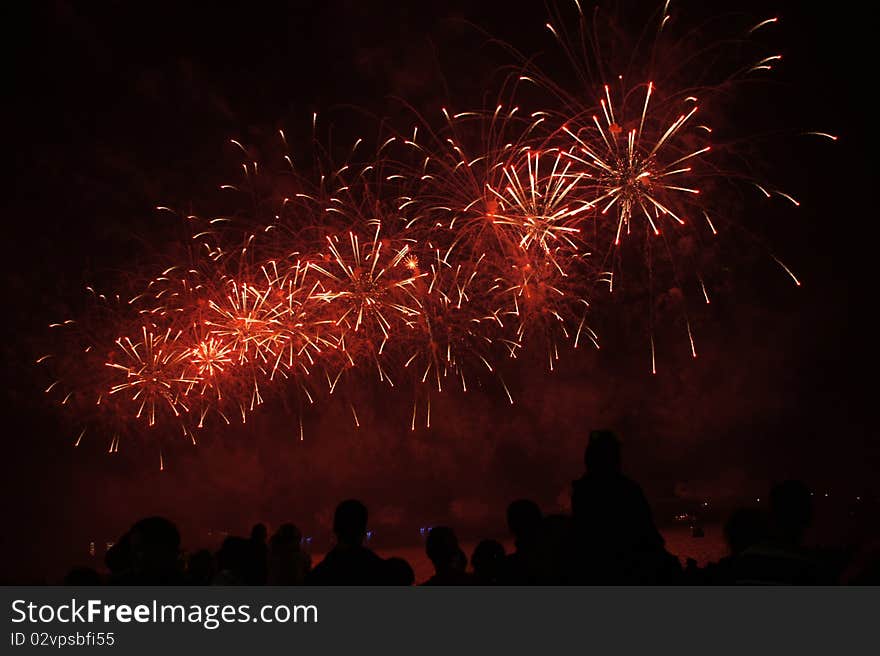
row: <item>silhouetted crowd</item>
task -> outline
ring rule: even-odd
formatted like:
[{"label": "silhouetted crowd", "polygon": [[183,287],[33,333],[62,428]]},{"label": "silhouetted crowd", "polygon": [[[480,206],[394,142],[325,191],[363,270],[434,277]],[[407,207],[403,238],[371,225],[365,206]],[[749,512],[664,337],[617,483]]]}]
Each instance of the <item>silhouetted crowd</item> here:
[{"label": "silhouetted crowd", "polygon": [[[723,527],[730,555],[701,568],[692,560],[684,568],[677,557],[668,552],[641,487],[622,473],[620,443],[610,431],[593,431],[585,451],[585,474],[572,484],[571,515],[544,514],[535,502],[524,499],[513,501],[507,509],[507,523],[515,544],[511,554],[497,540],[484,540],[475,547],[469,562],[452,527],[435,526],[428,533],[424,548],[435,572],[423,585],[704,585],[744,585],[880,584],[880,551],[875,549],[844,557],[803,546],[804,535],[812,520],[813,509],[810,491],[801,481],[786,481],[771,490],[768,511],[749,508],[734,511]],[[294,524],[282,524],[269,539],[265,525],[255,525],[249,537],[227,537],[216,554],[203,550],[192,553],[184,562],[180,556],[180,536],[175,524],[162,517],[140,519],[106,554],[107,578],[87,567],[71,570],[64,584],[173,585],[411,585],[416,583],[413,569],[404,558],[382,558],[365,545],[369,512],[362,502],[352,499],[339,503],[334,516],[335,546],[314,567],[308,554],[302,550],[302,534]]]}]

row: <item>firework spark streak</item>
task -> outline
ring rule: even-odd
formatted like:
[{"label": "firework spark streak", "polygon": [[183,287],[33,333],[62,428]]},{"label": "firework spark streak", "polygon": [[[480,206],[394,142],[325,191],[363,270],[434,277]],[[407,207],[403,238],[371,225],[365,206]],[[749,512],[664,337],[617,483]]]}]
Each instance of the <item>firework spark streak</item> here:
[{"label": "firework spark streak", "polygon": [[[181,213],[191,232],[186,261],[176,261],[128,296],[92,294],[99,303],[89,316],[54,324],[69,340],[64,350],[38,359],[59,373],[44,391],[84,417],[75,439],[77,447],[92,426],[111,432],[109,452],[118,452],[121,434],[140,424],[156,435],[175,424],[189,441],[212,421],[246,420],[270,390],[286,390],[311,403],[357,381],[355,371],[372,371],[389,386],[401,378],[415,390],[411,426],[431,424],[431,396],[454,388],[465,393],[483,378],[497,380],[512,403],[513,397],[498,372],[498,358],[517,358],[531,343],[542,343],[551,371],[565,346],[599,345],[598,333],[588,324],[596,314],[595,292],[628,284],[622,264],[628,248],[637,248],[652,286],[657,275],[655,252],[668,255],[675,289],[692,279],[695,299],[708,306],[713,285],[697,262],[732,222],[716,209],[726,204],[718,180],[741,180],[768,200],[780,198],[795,209],[800,201],[771,185],[722,168],[714,158],[718,150],[691,88],[712,89],[707,85],[672,84],[672,75],[655,77],[655,57],[669,28],[668,2],[661,11],[647,65],[633,84],[613,69],[590,40],[597,33],[575,2],[578,43],[555,17],[548,27],[586,85],[569,90],[527,62],[514,79],[547,92],[546,105],[531,113],[521,109],[506,86],[490,109],[453,113],[444,108],[439,128],[419,117],[409,133],[378,136],[372,155],[363,155],[369,141],[357,139],[341,166],[318,151],[312,173],[302,173],[289,153],[284,132],[280,172],[254,158],[242,142],[231,142],[245,157],[242,180],[221,186],[223,193],[247,196],[254,210],[245,219],[207,218]],[[736,75],[767,74],[782,57],[764,54],[749,61]],[[660,352],[654,329],[653,299],[648,314],[650,371],[656,374]],[[745,38],[770,29],[778,20],[772,17],[743,30]],[[683,309],[689,352],[697,356],[693,325]],[[773,252],[769,256],[797,286],[803,281]],[[346,411],[358,427],[362,423],[353,400],[345,398]],[[803,135],[836,141],[828,132],[804,131]],[[675,244],[687,237],[686,255],[676,257]],[[584,62],[586,52],[596,53],[600,61]],[[295,434],[304,439],[301,416]]]}]

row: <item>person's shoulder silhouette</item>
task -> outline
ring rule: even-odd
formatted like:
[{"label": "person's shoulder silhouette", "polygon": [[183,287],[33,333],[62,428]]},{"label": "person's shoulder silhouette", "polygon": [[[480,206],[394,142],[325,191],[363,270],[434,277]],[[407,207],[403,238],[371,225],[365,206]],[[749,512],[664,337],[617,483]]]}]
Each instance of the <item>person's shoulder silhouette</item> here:
[{"label": "person's shoulder silhouette", "polygon": [[736,583],[744,584],[805,585],[827,584],[833,582],[835,577],[830,568],[813,550],[806,548],[803,544],[806,532],[812,522],[813,508],[810,489],[801,481],[788,480],[773,486],[770,493],[769,532],[767,539],[757,541],[740,552],[737,558]]},{"label": "person's shoulder silhouette", "polygon": [[398,557],[392,557],[385,560],[385,571],[386,569],[385,582],[388,585],[401,586],[412,586],[415,582],[415,574],[410,564],[405,559]]},{"label": "person's shoulder silhouette", "polygon": [[487,539],[480,542],[475,548],[471,557],[471,564],[473,571],[475,584],[482,585],[495,585],[500,584],[506,555],[503,545],[495,540]]},{"label": "person's shoulder silhouette", "polygon": [[690,583],[705,583],[717,585],[733,585],[739,581],[744,560],[741,555],[748,549],[767,540],[769,535],[768,520],[766,514],[760,509],[747,507],[735,509],[724,523],[723,531],[729,554],[715,563],[710,563],[702,571],[690,566],[686,574]]}]

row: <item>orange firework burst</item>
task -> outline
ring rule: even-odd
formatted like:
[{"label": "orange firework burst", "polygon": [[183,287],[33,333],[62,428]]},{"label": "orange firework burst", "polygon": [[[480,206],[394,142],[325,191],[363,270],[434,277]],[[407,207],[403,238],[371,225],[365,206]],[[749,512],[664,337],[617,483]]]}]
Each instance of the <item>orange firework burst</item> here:
[{"label": "orange firework burst", "polygon": [[561,251],[577,251],[579,247],[575,242],[580,230],[576,225],[578,215],[593,207],[590,202],[571,194],[585,174],[570,172],[571,162],[563,161],[562,153],[549,153],[550,172],[541,169],[541,153],[526,152],[526,170],[522,173],[513,167],[502,169],[507,185],[501,190],[487,187],[499,202],[498,210],[489,216],[498,224],[513,230],[519,248],[526,251],[536,246],[546,255]]},{"label": "orange firework burst", "polygon": [[332,264],[328,266],[312,263],[310,267],[323,276],[322,289],[313,294],[314,298],[328,302],[334,309],[334,324],[342,330],[341,339],[352,333],[366,332],[373,336],[381,336],[380,352],[396,327],[407,318],[419,314],[413,300],[412,291],[415,281],[424,275],[413,271],[406,263],[410,250],[409,243],[395,247],[380,238],[381,224],[375,221],[375,231],[371,238],[363,239],[352,231],[344,239],[336,235],[326,238]]},{"label": "orange firework burst", "polygon": [[[668,125],[644,131],[654,83],[645,85],[644,105],[637,125],[625,132],[617,121],[628,123],[620,107],[616,117],[608,86],[603,87],[607,96],[600,101],[604,123],[595,114],[591,117],[596,130],[581,128],[574,131],[567,124],[562,130],[575,142],[566,156],[584,167],[583,179],[587,179],[587,199],[605,215],[614,208],[617,215],[614,244],[619,246],[622,231],[630,232],[634,216],[643,216],[655,235],[659,235],[662,219],[667,217],[682,225],[686,224],[684,218],[695,211],[706,216],[708,224],[713,227],[707,213],[694,201],[701,191],[693,186],[686,186],[689,174],[693,178],[692,160],[711,151],[711,146],[705,144],[691,151],[690,140],[681,139],[681,134],[698,110],[697,106],[688,107]],[[697,99],[689,96],[686,100],[691,105]]]},{"label": "orange firework burst", "polygon": [[196,383],[195,379],[186,377],[183,371],[186,353],[177,342],[181,333],[173,333],[170,328],[163,333],[155,333],[155,327],[143,326],[140,336],[133,339],[127,336],[118,338],[116,342],[122,358],[121,362],[109,361],[106,365],[123,373],[124,379],[110,386],[109,395],[120,394],[127,396],[137,409],[134,415],[136,419],[145,419],[150,427],[156,424],[157,412],[167,411],[176,419],[189,410],[185,398],[184,387]]}]

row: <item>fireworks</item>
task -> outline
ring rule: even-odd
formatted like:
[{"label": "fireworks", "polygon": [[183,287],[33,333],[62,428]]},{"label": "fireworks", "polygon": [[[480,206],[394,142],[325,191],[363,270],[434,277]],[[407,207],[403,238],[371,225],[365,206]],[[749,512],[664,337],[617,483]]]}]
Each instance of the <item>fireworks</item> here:
[{"label": "fireworks", "polygon": [[[591,321],[595,314],[597,289],[612,291],[620,283],[625,248],[639,251],[653,285],[655,275],[654,240],[668,256],[677,290],[685,277],[698,281],[698,299],[711,302],[701,266],[690,266],[706,251],[699,246],[724,230],[722,183],[744,179],[768,197],[779,196],[798,206],[793,196],[724,168],[695,94],[713,88],[702,80],[684,84],[686,67],[659,64],[660,40],[670,15],[664,5],[646,64],[617,73],[594,41],[605,37],[575,2],[578,43],[558,24],[547,24],[578,72],[584,88],[570,89],[528,63],[515,78],[546,93],[546,105],[534,111],[521,110],[510,91],[490,109],[452,113],[443,107],[440,128],[420,119],[409,133],[378,136],[371,156],[363,138],[351,145],[343,164],[333,164],[327,152],[318,149],[312,173],[300,172],[286,148],[277,167],[254,161],[244,144],[231,142],[246,155],[241,182],[221,185],[225,193],[247,194],[253,209],[242,218],[185,216],[191,232],[186,262],[175,262],[124,301],[104,304],[116,309],[92,312],[92,322],[65,322],[76,343],[55,359],[63,374],[46,389],[67,406],[109,408],[101,417],[92,410],[86,423],[114,423],[110,452],[118,450],[120,425],[141,424],[154,431],[175,423],[192,442],[210,417],[246,419],[264,400],[265,390],[295,390],[309,400],[359,382],[356,371],[374,372],[383,383],[404,380],[415,389],[412,426],[415,430],[419,398],[426,398],[424,421],[430,426],[430,395],[454,387],[465,393],[481,378],[497,376],[497,359],[516,357],[535,342],[544,346],[550,370],[566,346],[600,345]],[[777,64],[779,55],[764,55],[737,70],[739,76],[765,72]],[[653,299],[649,310],[651,370],[656,371]],[[676,258],[676,239],[689,239],[686,255]],[[692,327],[685,310],[687,340],[696,358]],[[745,31],[745,37],[776,22],[770,18]],[[775,255],[771,256],[799,286],[797,275]],[[355,405],[349,401],[353,422],[360,423]],[[833,141],[836,137],[823,132],[807,132]]]},{"label": "fireworks", "polygon": [[182,387],[197,381],[183,377],[183,364],[185,355],[174,345],[180,334],[172,334],[171,329],[159,335],[144,325],[140,339],[134,341],[129,337],[121,337],[115,342],[122,354],[122,362],[106,362],[108,367],[121,371],[125,379],[110,386],[109,395],[121,394],[129,397],[136,410],[134,414],[135,419],[144,418],[150,427],[156,424],[157,412],[168,411],[175,417],[189,411]]},{"label": "fireworks", "polygon": [[[616,213],[614,245],[619,245],[622,232],[630,233],[634,216],[643,216],[655,235],[659,235],[661,220],[668,217],[684,226],[684,217],[693,197],[700,195],[700,189],[685,186],[688,175],[694,173],[689,161],[711,151],[711,146],[707,145],[690,152],[675,147],[675,140],[699,109],[695,106],[682,113],[668,126],[652,132],[661,135],[654,142],[645,144],[643,140],[645,121],[648,115],[653,83],[648,83],[645,88],[645,99],[638,125],[625,132],[618,122],[610,96],[609,87],[605,86],[606,99],[601,100],[604,125],[596,115],[592,117],[598,137],[586,134],[583,128],[575,132],[566,125],[562,129],[576,143],[567,156],[585,167],[584,177],[592,181],[589,197],[596,196],[590,203],[601,208],[600,214],[605,215],[614,208]],[[625,122],[622,115],[618,120]],[[596,140],[602,145],[596,147]]]},{"label": "fireworks", "polygon": [[199,380],[210,380],[221,375],[225,368],[232,364],[233,351],[232,347],[212,337],[198,341],[188,352],[191,363]]},{"label": "fireworks", "polygon": [[470,289],[479,277],[482,258],[465,268],[463,264],[451,265],[437,249],[428,264],[429,273],[420,275],[413,297],[419,310],[407,321],[409,330],[404,332],[400,349],[405,359],[404,368],[411,368],[418,382],[429,385],[442,392],[446,381],[450,379],[465,392],[468,388],[469,372],[474,370],[495,371],[488,358],[493,341],[494,330],[501,322],[493,315],[482,315],[479,303],[472,301],[471,293],[479,299],[480,289]]},{"label": "fireworks", "polygon": [[[574,196],[571,191],[585,178],[583,173],[570,173],[571,162],[562,162],[562,153],[550,153],[551,168],[549,174],[541,170],[541,153],[526,152],[526,171],[521,175],[515,168],[502,170],[507,183],[501,193],[490,186],[487,188],[500,200],[497,212],[489,215],[495,223],[513,229],[516,234],[518,247],[524,251],[537,248],[549,257],[560,250],[577,250],[578,246],[573,240],[580,231],[575,225],[576,217],[593,206],[591,202]],[[554,265],[561,269],[554,259]]]},{"label": "fireworks", "polygon": [[356,333],[362,330],[381,336],[379,352],[390,337],[396,323],[403,319],[417,314],[418,310],[412,307],[411,289],[421,274],[414,273],[412,266],[407,266],[409,246],[405,244],[396,249],[380,239],[381,224],[377,223],[372,239],[364,240],[352,232],[344,239],[334,236],[327,239],[328,248],[335,266],[326,268],[315,263],[311,267],[325,278],[324,289],[314,297],[340,306],[341,312],[334,324],[342,330],[342,339],[351,332]]}]

